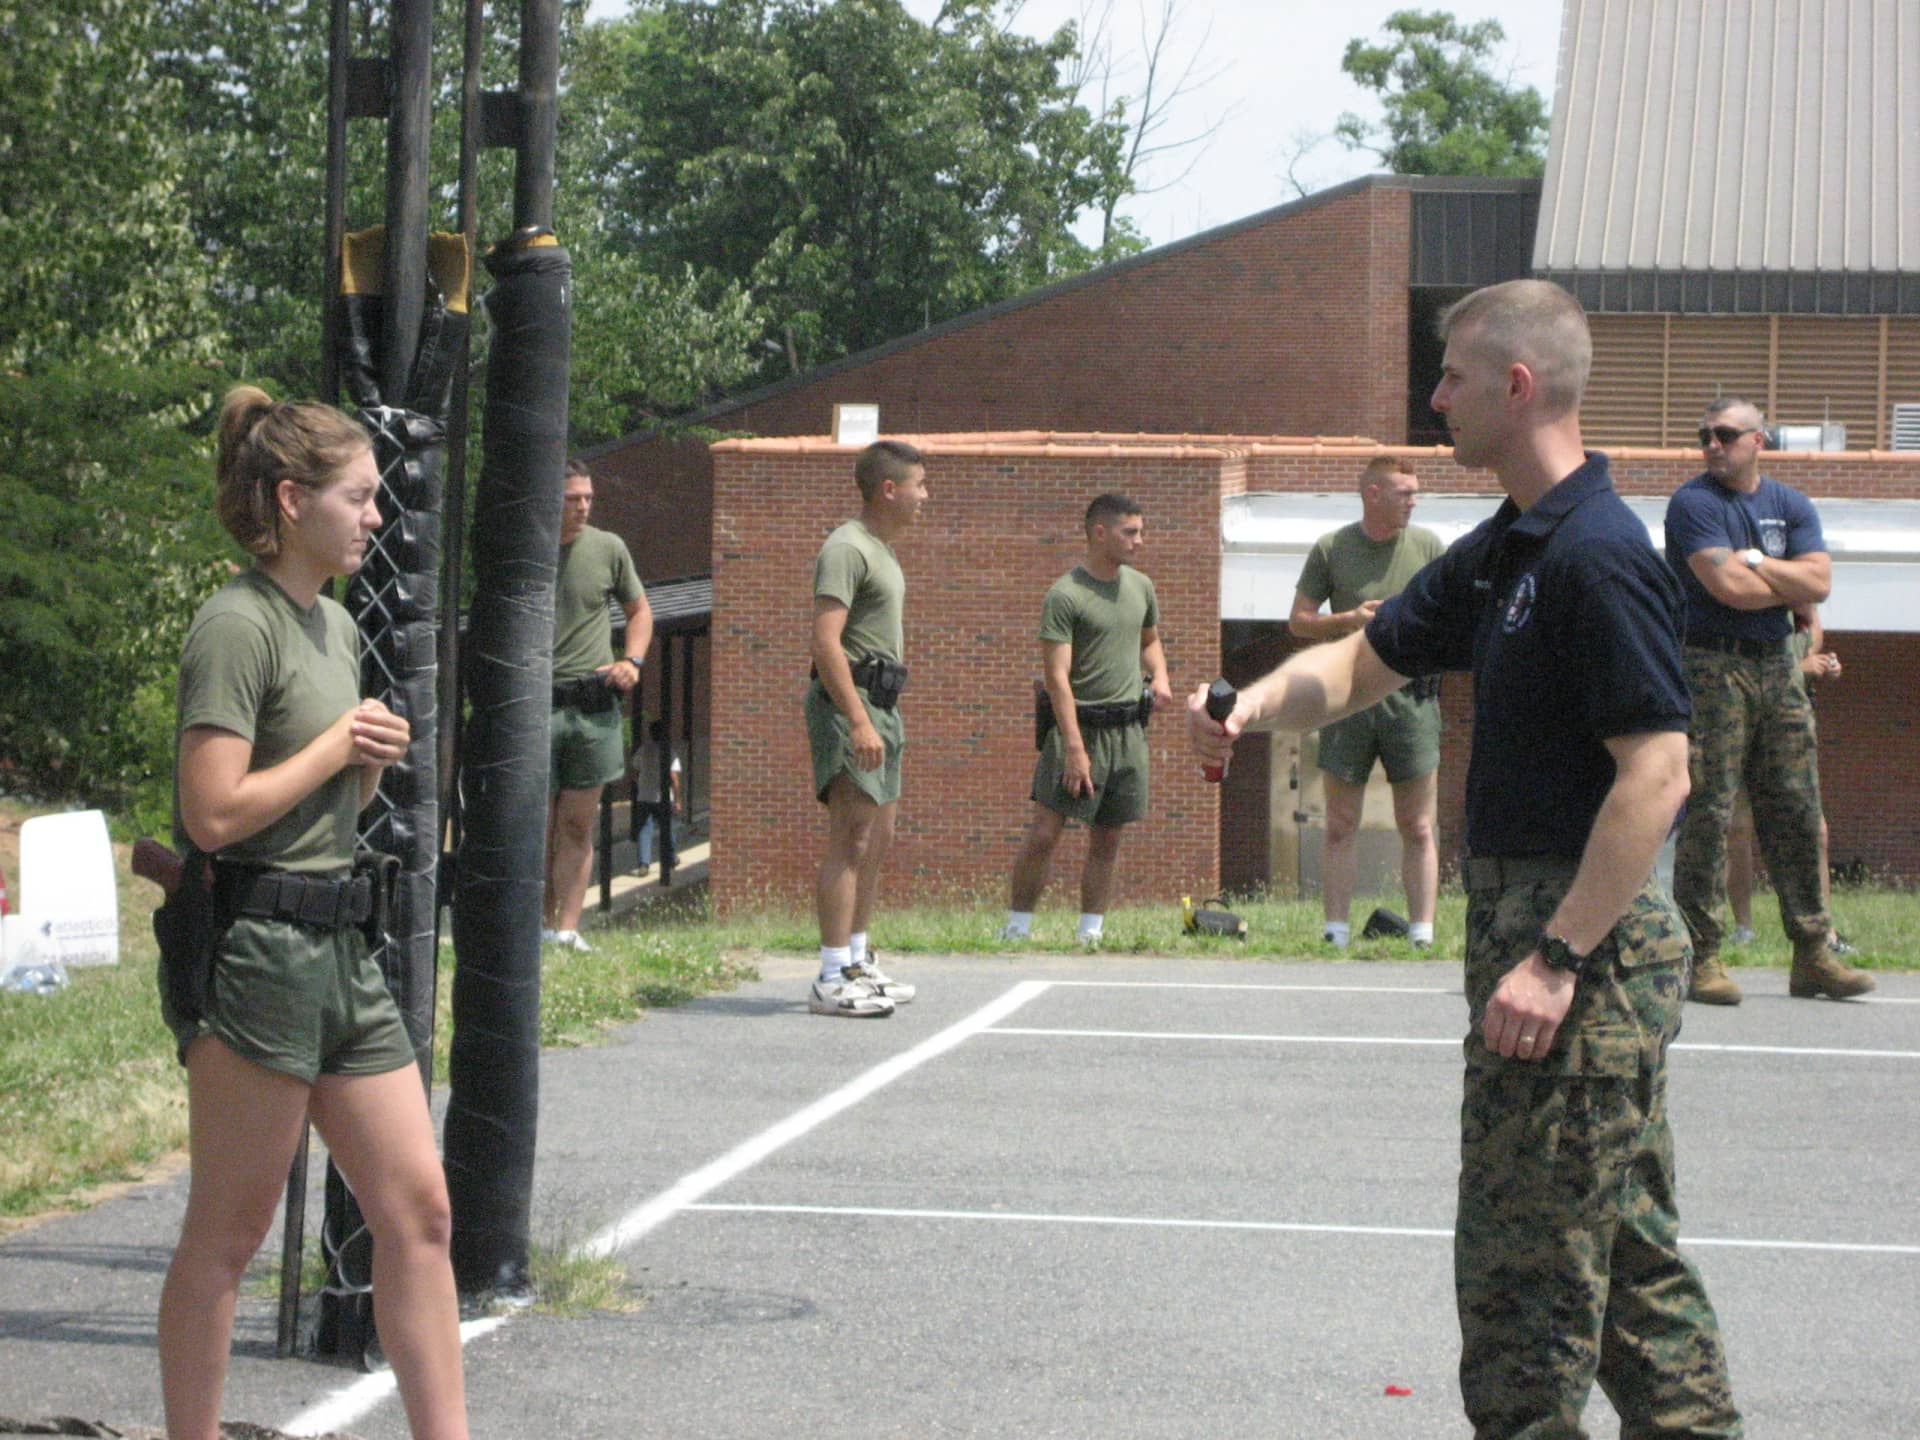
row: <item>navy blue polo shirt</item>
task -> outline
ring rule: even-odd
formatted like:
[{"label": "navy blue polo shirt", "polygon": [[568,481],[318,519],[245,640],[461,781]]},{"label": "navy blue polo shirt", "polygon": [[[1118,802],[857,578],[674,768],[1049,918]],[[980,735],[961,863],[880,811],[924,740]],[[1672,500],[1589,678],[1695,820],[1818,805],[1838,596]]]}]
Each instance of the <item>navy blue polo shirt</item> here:
[{"label": "navy blue polo shirt", "polygon": [[1687,731],[1692,708],[1678,645],[1684,604],[1678,583],[1638,520],[1611,487],[1606,456],[1590,451],[1586,461],[1523,514],[1511,499],[1427,567],[1365,627],[1368,641],[1388,667],[1409,678],[1454,669],[1474,674],[1473,738],[1466,790],[1466,846],[1472,856],[1580,856],[1616,770],[1604,741],[1633,733]]},{"label": "navy blue polo shirt", "polygon": [[1798,491],[1764,476],[1751,496],[1723,485],[1705,472],[1682,485],[1670,499],[1665,521],[1666,557],[1680,581],[1687,603],[1685,638],[1691,643],[1717,639],[1742,639],[1763,642],[1782,642],[1793,630],[1791,611],[1786,605],[1753,611],[1736,609],[1715,599],[1692,571],[1688,558],[1703,549],[1722,547],[1737,552],[1756,547],[1772,558],[1790,558],[1827,549],[1813,503]]}]

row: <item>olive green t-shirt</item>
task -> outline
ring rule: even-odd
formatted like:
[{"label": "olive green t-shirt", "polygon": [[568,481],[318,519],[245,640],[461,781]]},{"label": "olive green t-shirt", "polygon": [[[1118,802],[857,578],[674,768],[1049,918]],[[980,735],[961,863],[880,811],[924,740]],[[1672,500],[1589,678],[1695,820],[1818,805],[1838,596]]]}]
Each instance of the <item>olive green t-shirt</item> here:
[{"label": "olive green t-shirt", "polygon": [[[323,595],[304,611],[260,570],[254,568],[235,577],[200,608],[190,628],[180,666],[177,691],[177,736],[193,726],[211,726],[237,735],[253,744],[248,772],[270,769],[300,751],[360,700],[360,637],[346,609]],[[223,850],[221,858],[297,871],[334,871],[352,864],[362,769],[349,764],[260,832]],[[186,842],[176,800],[175,841]]]},{"label": "olive green t-shirt", "polygon": [[877,654],[897,662],[904,661],[903,623],[905,579],[892,547],[873,534],[860,519],[853,519],[836,528],[825,541],[816,560],[813,594],[843,604],[849,611],[840,644],[852,662]]},{"label": "olive green t-shirt", "polygon": [[561,546],[555,583],[555,626],[552,676],[555,682],[577,679],[613,663],[612,630],[606,603],[611,596],[624,607],[640,598],[644,589],[625,543],[619,536],[586,525],[572,543]]},{"label": "olive green t-shirt", "polygon": [[1072,648],[1069,683],[1077,705],[1138,701],[1142,692],[1142,630],[1158,624],[1157,599],[1151,579],[1130,566],[1122,566],[1115,581],[1101,581],[1079,565],[1052,584],[1043,603],[1039,637],[1043,642],[1066,643]]},{"label": "olive green t-shirt", "polygon": [[1445,546],[1438,535],[1423,527],[1410,525],[1385,543],[1369,539],[1358,521],[1321,537],[1307,554],[1298,585],[1299,592],[1316,603],[1329,603],[1332,612],[1350,611],[1366,600],[1383,601],[1401,592],[1419,570],[1444,552]]}]

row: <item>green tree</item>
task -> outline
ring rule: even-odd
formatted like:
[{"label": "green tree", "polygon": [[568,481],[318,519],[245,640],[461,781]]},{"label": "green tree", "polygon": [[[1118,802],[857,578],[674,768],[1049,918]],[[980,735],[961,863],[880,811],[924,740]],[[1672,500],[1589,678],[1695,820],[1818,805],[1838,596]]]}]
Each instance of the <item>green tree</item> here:
[{"label": "green tree", "polygon": [[0,2],[0,174],[0,255],[0,368],[16,371],[82,357],[207,360],[217,351],[219,325],[182,191],[191,161],[178,133],[181,93],[151,58],[163,38],[141,0],[45,0],[32,4]]},{"label": "green tree", "polygon": [[1511,86],[1490,68],[1505,31],[1494,19],[1467,24],[1445,11],[1399,10],[1390,15],[1382,26],[1388,38],[1378,45],[1356,38],[1346,48],[1341,67],[1361,86],[1379,95],[1385,119],[1374,123],[1352,113],[1342,114],[1334,132],[1347,148],[1373,150],[1394,174],[1536,176],[1543,173],[1548,109],[1535,88]]},{"label": "green tree", "polygon": [[1073,220],[1109,192],[1121,162],[1121,127],[1076,105],[1061,69],[1076,45],[1071,26],[1040,42],[1011,34],[1001,25],[998,0],[950,0],[932,26],[911,18],[897,0],[640,0],[626,19],[587,27],[572,69],[562,132],[571,171],[594,186],[613,239],[655,276],[693,275],[744,286],[765,321],[766,374],[817,364],[1078,271],[1102,258],[1073,237]]},{"label": "green tree", "polygon": [[49,362],[32,375],[0,375],[0,513],[0,671],[0,748],[29,790],[119,806],[145,791],[147,823],[164,823],[170,778],[172,681],[186,626],[199,601],[218,584],[234,551],[213,520],[209,415],[225,380],[204,367],[136,365],[94,354],[81,363]]}]

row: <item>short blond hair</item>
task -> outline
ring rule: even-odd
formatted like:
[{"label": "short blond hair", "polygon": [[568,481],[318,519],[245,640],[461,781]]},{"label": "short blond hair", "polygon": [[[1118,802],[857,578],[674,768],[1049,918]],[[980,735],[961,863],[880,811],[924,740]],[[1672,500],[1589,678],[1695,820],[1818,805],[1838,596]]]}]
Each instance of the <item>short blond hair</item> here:
[{"label": "short blond hair", "polygon": [[1359,482],[1361,489],[1383,484],[1396,475],[1406,475],[1418,479],[1418,470],[1409,458],[1404,456],[1377,456],[1364,467]]},{"label": "short blond hair", "polygon": [[1460,331],[1471,331],[1470,344],[1503,366],[1521,362],[1532,373],[1547,410],[1555,417],[1577,409],[1591,368],[1592,340],[1585,312],[1577,300],[1562,287],[1544,280],[1514,280],[1476,290],[1446,309],[1439,318],[1440,338],[1450,341]]}]

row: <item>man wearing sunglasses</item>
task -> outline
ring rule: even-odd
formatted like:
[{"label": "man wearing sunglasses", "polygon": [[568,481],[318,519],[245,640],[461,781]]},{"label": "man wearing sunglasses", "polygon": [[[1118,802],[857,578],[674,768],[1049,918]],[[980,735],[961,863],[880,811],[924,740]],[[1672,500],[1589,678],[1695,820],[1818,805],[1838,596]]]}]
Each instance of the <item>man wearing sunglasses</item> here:
[{"label": "man wearing sunglasses", "polygon": [[1813,713],[1791,645],[1794,609],[1824,603],[1831,589],[1831,563],[1814,506],[1804,495],[1759,472],[1766,436],[1761,410],[1745,399],[1727,395],[1709,405],[1699,431],[1706,471],[1675,491],[1665,518],[1666,553],[1688,599],[1684,659],[1694,707],[1689,749],[1691,793],[1677,843],[1673,888],[1695,950],[1689,998],[1702,1003],[1737,1005],[1743,994],[1720,960],[1727,838],[1736,792],[1746,784],[1758,842],[1778,896],[1784,930],[1794,946],[1788,993],[1797,998],[1850,998],[1874,989],[1872,976],[1845,966],[1829,949],[1831,926],[1821,881],[1821,810]]}]

